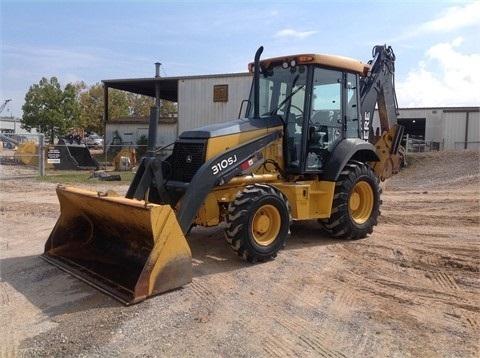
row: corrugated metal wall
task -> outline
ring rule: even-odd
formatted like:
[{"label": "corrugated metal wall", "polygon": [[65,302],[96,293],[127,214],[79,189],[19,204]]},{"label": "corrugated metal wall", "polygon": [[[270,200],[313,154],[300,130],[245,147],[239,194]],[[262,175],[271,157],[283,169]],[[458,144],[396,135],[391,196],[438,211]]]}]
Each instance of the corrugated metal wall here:
[{"label": "corrugated metal wall", "polygon": [[445,128],[445,132],[444,149],[467,149],[480,148],[480,113],[477,111],[463,110],[444,110]]},{"label": "corrugated metal wall", "polygon": [[[125,146],[132,145],[136,145],[139,138],[143,135],[148,136],[148,121],[142,122],[137,121],[132,123],[118,122],[111,120],[106,127],[105,140],[107,147],[112,143],[115,131],[117,130]],[[158,146],[165,146],[174,142],[177,137],[177,124],[170,124],[158,123],[157,142]]]},{"label": "corrugated metal wall", "polygon": [[468,148],[480,148],[480,112],[471,112],[469,113],[468,128],[468,141],[469,143]]},{"label": "corrugated metal wall", "polygon": [[466,121],[466,113],[456,112],[458,113],[449,113],[445,114],[445,129],[444,148],[445,150],[452,149],[462,149],[462,145],[455,144],[460,143],[465,141]]},{"label": "corrugated metal wall", "polygon": [[[233,74],[231,75],[221,75],[209,77],[180,79],[178,86],[178,101],[179,134],[186,130],[200,127],[206,125],[236,119],[238,116],[242,101],[248,98],[252,80],[252,76],[248,74]],[[215,85],[228,85],[228,102],[214,102],[213,94]]]}]

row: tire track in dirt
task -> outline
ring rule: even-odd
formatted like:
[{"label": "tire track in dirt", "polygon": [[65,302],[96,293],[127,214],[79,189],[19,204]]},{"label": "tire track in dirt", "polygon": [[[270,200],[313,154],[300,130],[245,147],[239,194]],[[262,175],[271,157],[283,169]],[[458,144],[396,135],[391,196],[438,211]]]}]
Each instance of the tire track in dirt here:
[{"label": "tire track in dirt", "polygon": [[[304,248],[299,256],[302,263],[302,271],[315,271],[317,275],[309,275],[308,279],[300,276],[296,273],[289,272],[287,264],[279,263],[281,268],[286,268],[286,273],[280,276],[276,284],[264,293],[264,298],[268,304],[268,309],[256,313],[261,321],[270,322],[269,328],[265,329],[267,333],[271,331],[275,334],[266,334],[262,344],[265,348],[265,353],[281,357],[289,356],[296,357],[300,356],[311,357],[328,357],[332,358],[345,357],[337,348],[335,335],[328,330],[322,329],[323,311],[329,310],[337,297],[325,283],[328,275],[324,275],[325,269],[334,256],[325,255],[320,259],[314,251]],[[282,297],[281,301],[268,300],[268,297]],[[316,324],[312,324],[311,317],[317,317]],[[317,265],[319,261],[323,261],[321,265]]]},{"label": "tire track in dirt", "polygon": [[[262,265],[256,265],[231,274],[223,273],[205,275],[194,279],[188,288],[196,298],[191,299],[193,320],[199,323],[215,324],[220,320],[226,324],[224,335],[231,336],[236,333],[236,327],[241,326],[245,337],[258,335],[266,337],[258,347],[253,347],[255,341],[246,341],[243,348],[238,348],[246,353],[259,348],[269,356],[276,357],[298,357],[300,352],[296,346],[292,344],[290,336],[286,336],[279,331],[280,326],[275,317],[280,316],[285,316],[285,312],[274,303],[268,299],[269,291],[262,283],[252,280],[252,285],[245,291],[236,291],[236,283],[251,279],[254,274],[254,268],[260,269],[269,267]],[[211,311],[199,316],[199,312],[204,312],[209,306]],[[214,335],[209,339],[218,340],[220,336]],[[288,315],[289,319],[296,319],[296,316]],[[237,322],[232,327],[228,322]],[[210,287],[215,287],[215,291],[210,290]],[[243,302],[240,306],[235,302]],[[205,332],[209,337],[212,333]],[[283,282],[283,276],[278,280]],[[253,323],[251,317],[255,317]],[[265,326],[272,327],[271,330]]]},{"label": "tire track in dirt", "polygon": [[263,342],[263,349],[266,354],[270,357],[276,357],[280,358],[287,357],[298,357],[297,353],[293,350],[286,348],[286,342],[280,339],[274,337],[270,339]]},{"label": "tire track in dirt", "polygon": [[[470,329],[478,332],[478,325],[474,317],[470,317],[467,312],[457,312],[459,311],[454,309],[451,311],[444,311],[443,318],[446,324],[450,327],[462,327],[466,329]],[[463,315],[460,313],[465,313]]]},{"label": "tire track in dirt", "polygon": [[216,297],[214,293],[207,288],[198,280],[194,279],[189,285],[188,287],[192,290],[193,293],[203,301],[205,300],[210,301],[215,301]]},{"label": "tire track in dirt", "polygon": [[[477,227],[480,222],[480,217],[478,213],[479,203],[479,197],[472,191],[455,191],[455,196],[447,195],[441,191],[425,191],[421,192],[399,191],[385,191],[383,195],[382,216],[379,218],[381,223],[395,224],[407,227],[414,225],[422,226],[426,223],[431,227],[439,226],[444,227],[449,222],[453,221],[467,225],[476,225]],[[444,221],[446,217],[450,218],[448,222]]]},{"label": "tire track in dirt", "polygon": [[[308,279],[298,281],[298,276],[290,272],[286,254],[267,264],[260,264],[246,267],[232,273],[225,272],[199,277],[192,282],[193,293],[200,298],[199,306],[204,300],[209,300],[213,307],[212,320],[217,321],[221,316],[227,314],[223,319],[227,322],[234,319],[243,327],[244,333],[248,336],[262,336],[260,347],[266,355],[274,357],[294,357],[303,356],[336,358],[345,356],[335,349],[334,338],[324,330],[315,330],[307,318],[321,310],[321,301],[330,294],[321,284],[321,275]],[[311,267],[320,259],[302,249],[301,261],[305,270],[320,270],[319,266]],[[236,292],[237,284],[244,281],[250,282],[249,288],[245,291]],[[273,278],[269,283],[254,279],[257,275]],[[215,287],[215,292],[210,291],[209,287]],[[231,302],[243,302],[240,306]],[[281,300],[273,299],[280,296]],[[254,323],[250,322],[254,316]]]},{"label": "tire track in dirt", "polygon": [[332,358],[337,358],[346,357],[342,353],[338,352],[333,349],[329,348],[324,342],[328,340],[325,335],[318,333],[316,335],[312,335],[310,331],[306,328],[305,322],[300,322],[288,320],[283,320],[278,323],[293,334],[300,334],[299,337],[301,341],[305,344],[308,349],[307,352],[313,350],[316,356]]},{"label": "tire track in dirt", "polygon": [[[329,245],[327,250],[332,253],[333,259],[325,266],[325,271],[331,278],[345,287],[345,290],[336,291],[334,293],[330,290],[333,296],[329,308],[336,312],[343,312],[347,309],[348,310],[352,307],[358,306],[360,303],[365,301],[364,299],[354,294],[347,288],[348,274],[349,272],[345,270],[346,263],[345,258],[337,254],[337,250],[343,250],[344,243]],[[342,248],[337,248],[338,245]],[[349,262],[347,266],[351,265]]]},{"label": "tire track in dirt", "polygon": [[447,290],[457,290],[460,288],[459,287],[456,283],[454,278],[450,275],[444,272],[435,272],[427,271],[427,275],[431,280],[433,285],[439,285],[440,287],[440,291],[443,288]]},{"label": "tire track in dirt", "polygon": [[[346,356],[332,348],[331,349],[332,344],[326,333],[319,329],[318,331],[313,332],[309,329],[309,325],[305,320],[297,318],[298,319],[286,319],[286,317],[282,317],[282,319],[276,317],[275,322],[286,331],[288,332],[287,337],[293,337],[297,338],[297,342],[302,348],[301,355],[310,356],[332,358],[339,358]],[[288,346],[285,341],[280,347],[289,347]],[[280,357],[289,352],[281,352]],[[299,352],[294,352],[297,357]]]},{"label": "tire track in dirt", "polygon": [[[347,284],[349,271],[346,271],[346,266],[350,266],[351,263],[345,261],[344,257],[335,254],[335,246],[344,246],[344,243],[328,245],[326,249],[329,254],[323,254],[324,257],[329,257],[328,262],[323,262],[321,267],[318,270],[318,274],[315,281],[310,285],[306,286],[306,290],[300,291],[304,295],[299,296],[310,302],[311,299],[311,305],[316,310],[320,309],[335,313],[334,315],[348,320],[352,307],[357,307],[367,302],[366,298],[353,294]],[[315,265],[318,261],[318,253],[312,252],[312,264]],[[335,285],[329,284],[333,280]],[[291,287],[295,287],[292,281]],[[298,294],[298,290],[293,291]]]},{"label": "tire track in dirt", "polygon": [[[412,291],[419,292],[430,293],[431,297],[441,299],[445,296],[444,300],[449,301],[456,296],[456,291],[460,289],[452,275],[442,271],[427,271],[429,275],[424,275],[416,274],[412,275],[407,271],[390,270],[387,265],[374,263],[369,260],[364,260],[365,255],[365,252],[358,254],[356,249],[350,250],[351,245],[340,246],[332,247],[333,250],[338,250],[340,255],[344,256],[346,260],[350,261],[354,267],[352,273],[363,277],[366,283],[377,280],[390,288],[400,288],[398,294],[400,298],[408,296],[404,292]],[[463,306],[475,307],[478,301],[473,295],[469,297],[468,292],[466,292],[468,299],[458,298],[459,304]],[[402,256],[404,260],[409,259],[404,265],[412,266],[411,259],[407,256]],[[410,278],[416,279],[421,277],[424,278],[423,283],[416,280],[410,280]],[[385,260],[379,254],[376,260]],[[360,270],[360,263],[364,266]],[[360,242],[358,248],[362,249]],[[439,267],[436,269],[443,269],[443,267]],[[410,298],[415,300],[415,296]]]},{"label": "tire track in dirt", "polygon": [[[330,245],[326,248],[334,254],[328,263],[324,264],[323,271],[319,273],[323,280],[316,280],[304,285],[301,280],[295,284],[284,279],[279,285],[286,299],[297,307],[311,306],[313,308],[339,313],[348,322],[347,316],[351,313],[353,307],[360,307],[368,303],[371,298],[383,297],[386,302],[391,301],[400,303],[408,311],[408,306],[413,305],[422,306],[425,298],[434,298],[438,290],[429,289],[419,297],[411,297],[416,291],[416,287],[424,283],[416,283],[411,289],[410,284],[402,284],[403,279],[407,278],[406,282],[417,281],[425,278],[421,271],[407,266],[411,253],[407,250],[400,251],[384,246],[372,253],[367,253],[367,258],[361,255],[365,254],[361,249],[357,251],[353,248],[364,245],[352,242]],[[314,286],[320,286],[332,278],[345,285],[345,290],[330,291],[326,288],[322,290],[314,289]],[[372,346],[372,342],[366,338],[361,338],[357,345],[355,353],[368,352],[368,348]],[[304,267],[309,262],[311,257],[308,250],[302,256]],[[321,342],[333,342],[332,337],[325,335],[321,337]],[[276,307],[275,311],[285,316],[286,310]],[[375,259],[382,262],[369,262],[368,257],[379,256]],[[363,336],[361,326],[357,333],[359,338]],[[292,322],[292,319],[278,320],[280,322]],[[345,271],[345,266],[352,267],[351,271]],[[365,272],[374,273],[374,277],[365,274]],[[299,333],[292,330],[291,334],[295,336]],[[335,344],[327,344],[328,347],[335,347]],[[301,289],[306,286],[309,289]],[[317,300],[311,298],[317,296]],[[451,299],[446,298],[445,302]],[[377,252],[382,252],[378,256]]]},{"label": "tire track in dirt", "polygon": [[[405,272],[386,270],[387,266],[383,264],[376,265],[366,262],[366,267],[370,266],[374,275],[365,274],[368,270],[352,270],[352,274],[362,276],[361,288],[351,282],[356,280],[352,278],[348,285],[352,284],[352,295],[362,294],[359,290],[384,298],[386,302],[390,301],[396,302],[405,307],[405,312],[421,321],[428,320],[428,313],[422,313],[421,308],[425,301],[431,301],[437,311],[443,312],[445,329],[454,329],[458,331],[458,327],[463,327],[462,331],[478,333],[479,328],[477,323],[479,315],[478,298],[475,294],[460,289],[452,274],[442,271],[428,271],[424,278],[419,274],[411,275]],[[349,251],[350,246],[331,248],[342,251],[342,255],[354,264],[360,261],[357,253]],[[410,255],[405,255],[402,259],[410,260]],[[437,268],[442,270],[443,266]],[[403,276],[407,280],[402,280]],[[412,280],[407,278],[417,278]]]},{"label": "tire track in dirt", "polygon": [[465,321],[465,325],[474,329],[477,331],[478,331],[480,327],[479,323],[475,318],[469,317],[464,320]]}]

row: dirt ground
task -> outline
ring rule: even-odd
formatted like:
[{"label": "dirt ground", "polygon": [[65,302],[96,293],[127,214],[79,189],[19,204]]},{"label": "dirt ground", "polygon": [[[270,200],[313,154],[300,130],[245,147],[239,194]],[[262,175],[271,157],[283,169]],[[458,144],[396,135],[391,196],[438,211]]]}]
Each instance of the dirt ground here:
[{"label": "dirt ground", "polygon": [[[40,259],[44,244],[59,215],[59,208],[53,184],[40,183],[32,179],[1,180],[0,231],[0,357],[480,357],[480,351],[480,160],[479,151],[418,153],[410,157],[415,161],[395,177],[383,183],[382,214],[374,233],[366,239],[346,242],[332,239],[314,222],[294,223],[291,237],[276,259],[262,264],[246,264],[233,255],[223,238],[223,227],[210,229],[194,228],[187,238],[192,250],[194,274],[193,283],[128,307]],[[118,192],[126,191],[128,182],[85,185],[96,190],[115,185]]]}]

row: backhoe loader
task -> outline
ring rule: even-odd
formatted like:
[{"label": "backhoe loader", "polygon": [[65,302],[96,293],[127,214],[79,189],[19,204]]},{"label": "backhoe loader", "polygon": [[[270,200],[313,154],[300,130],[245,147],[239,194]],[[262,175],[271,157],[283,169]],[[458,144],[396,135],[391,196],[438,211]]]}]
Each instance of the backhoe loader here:
[{"label": "backhoe loader", "polygon": [[[263,262],[276,257],[288,238],[292,221],[315,220],[332,236],[339,239],[361,239],[372,233],[380,213],[381,191],[378,183],[397,172],[403,155],[401,144],[403,128],[397,124],[397,106],[394,88],[394,68],[395,56],[391,47],[380,45],[373,48],[372,59],[367,63],[332,55],[306,54],[260,59],[263,47],[259,48],[248,68],[253,74],[251,93],[245,104],[246,117],[183,132],[175,142],[172,154],[163,158],[156,155],[156,139],[159,105],[152,107],[150,118],[147,155],[142,159],[125,197],[59,185],[56,189],[60,204],[60,216],[47,241],[42,257],[126,304],[137,303],[153,295],[183,286],[192,280],[191,252],[185,237],[191,228],[198,225],[209,227],[225,224],[225,238],[234,253],[247,262]],[[374,111],[378,106],[379,120],[374,122]]]}]

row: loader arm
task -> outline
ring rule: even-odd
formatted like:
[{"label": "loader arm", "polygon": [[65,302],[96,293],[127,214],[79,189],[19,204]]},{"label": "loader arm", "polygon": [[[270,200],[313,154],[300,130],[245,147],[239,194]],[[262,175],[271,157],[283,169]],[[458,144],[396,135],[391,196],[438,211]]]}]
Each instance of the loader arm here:
[{"label": "loader arm", "polygon": [[[282,137],[282,131],[278,130],[246,143],[221,154],[207,161],[202,165],[193,178],[190,183],[177,182],[169,181],[166,187],[170,190],[186,190],[182,198],[181,198],[177,213],[177,217],[181,230],[186,234],[194,220],[201,206],[214,186],[226,184],[233,177],[251,170],[253,166],[257,166],[263,163],[264,159],[260,151],[265,148],[276,140]],[[233,163],[229,166],[222,170],[217,171],[212,169],[216,163],[228,162],[230,158]]]}]

